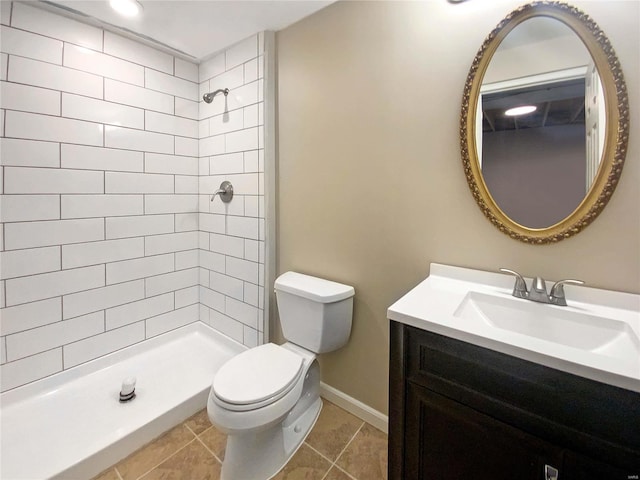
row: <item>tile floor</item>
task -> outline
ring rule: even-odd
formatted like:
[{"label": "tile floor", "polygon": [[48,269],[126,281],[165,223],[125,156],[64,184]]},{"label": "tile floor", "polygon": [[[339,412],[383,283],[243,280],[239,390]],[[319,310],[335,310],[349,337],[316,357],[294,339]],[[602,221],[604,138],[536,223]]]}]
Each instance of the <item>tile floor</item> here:
[{"label": "tile floor", "polygon": [[[326,400],[318,421],[304,443],[285,467],[276,475],[275,480],[375,480],[387,478],[387,435]],[[220,476],[221,461],[224,457],[225,436],[210,424],[205,409],[99,475],[95,480],[218,480]],[[259,479],[233,479],[238,480],[263,480]]]}]

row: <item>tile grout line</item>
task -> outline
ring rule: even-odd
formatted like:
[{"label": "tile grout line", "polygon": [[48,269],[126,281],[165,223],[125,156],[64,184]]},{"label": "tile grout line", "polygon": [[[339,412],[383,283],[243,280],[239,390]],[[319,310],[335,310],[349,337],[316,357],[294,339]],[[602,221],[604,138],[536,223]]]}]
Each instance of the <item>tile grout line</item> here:
[{"label": "tile grout line", "polygon": [[182,425],[188,430],[196,437],[198,436],[186,423],[185,421]]},{"label": "tile grout line", "polygon": [[366,422],[362,420],[362,423],[355,433],[352,436],[345,446],[336,458],[336,462],[352,442],[358,434],[366,424]]},{"label": "tile grout line", "polygon": [[334,462],[329,458],[305,441],[304,444],[316,453],[333,465]]},{"label": "tile grout line", "polygon": [[215,428],[212,426],[210,427],[205,430],[199,435],[197,435],[186,425],[185,426],[191,431],[197,436],[195,437],[211,455],[222,465],[222,460],[210,449],[208,447],[202,440],[200,436],[208,431],[212,428]]},{"label": "tile grout line", "polygon": [[334,468],[341,472],[345,475],[350,479],[354,480],[358,480],[358,479],[345,470],[338,466],[339,465],[334,464],[325,475],[321,480],[325,480],[329,474]]},{"label": "tile grout line", "polygon": [[333,461],[305,441],[304,444],[316,453],[326,460],[331,463],[331,465],[326,473],[322,478],[323,479],[325,478],[334,466],[345,473],[349,476],[355,480],[355,477],[354,477],[339,466],[337,465],[337,461],[352,442],[357,434],[359,433],[366,423],[363,421],[359,428],[356,431],[349,440],[345,446],[336,457],[335,461]]},{"label": "tile grout line", "polygon": [[[332,467],[335,466],[341,470],[344,470],[338,466],[337,463],[338,461],[358,434],[362,429],[365,425],[367,423],[363,421],[359,428],[358,429],[347,443],[340,453],[338,455],[333,463]],[[345,471],[345,473],[349,473],[347,472]]]},{"label": "tile grout line", "polygon": [[[135,478],[136,480],[140,480],[163,463],[184,449],[189,445],[195,441],[197,437],[195,437],[180,448],[171,454],[164,458],[150,469],[141,475]],[[183,424],[192,434],[193,432],[189,429]],[[138,450],[139,451],[147,446],[145,446]]]},{"label": "tile grout line", "polygon": [[[329,468],[321,480],[324,480],[332,469],[335,467],[341,471],[354,480],[358,480],[357,479],[337,465],[336,463],[331,461],[329,458],[306,442],[303,443],[322,458],[326,460],[331,464]],[[339,459],[342,452],[338,456]]]},{"label": "tile grout line", "polygon": [[[337,465],[337,462],[358,434],[367,423],[363,421],[362,423],[337,456],[335,461],[331,461],[328,457],[313,447],[305,441],[304,444],[321,457],[330,463],[330,467],[321,479],[326,479],[329,473],[334,467],[339,470],[353,480],[358,480],[347,471]],[[214,452],[210,450],[200,437],[203,434],[215,427],[211,426],[206,429],[199,435],[194,432],[189,426],[184,423],[182,425],[195,437],[186,444],[162,460],[157,464],[137,478],[137,480],[141,480],[152,471],[167,460],[172,457],[191,444],[196,440],[221,464],[223,463]],[[123,480],[123,478],[118,470],[116,466],[113,466],[119,480]]]},{"label": "tile grout line", "polygon": [[196,440],[196,438],[194,438],[182,447],[177,450],[170,455],[165,458],[146,472],[140,476],[135,479],[136,480],[141,480],[150,473],[166,461],[171,458],[184,449]]}]

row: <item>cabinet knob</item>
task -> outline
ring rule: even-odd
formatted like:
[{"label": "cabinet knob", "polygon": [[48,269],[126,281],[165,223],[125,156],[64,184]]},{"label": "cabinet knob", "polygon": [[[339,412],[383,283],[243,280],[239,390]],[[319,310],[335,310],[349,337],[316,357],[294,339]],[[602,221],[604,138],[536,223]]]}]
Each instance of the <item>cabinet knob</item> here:
[{"label": "cabinet knob", "polygon": [[557,469],[549,465],[545,465],[544,470],[544,480],[558,480],[559,472]]}]

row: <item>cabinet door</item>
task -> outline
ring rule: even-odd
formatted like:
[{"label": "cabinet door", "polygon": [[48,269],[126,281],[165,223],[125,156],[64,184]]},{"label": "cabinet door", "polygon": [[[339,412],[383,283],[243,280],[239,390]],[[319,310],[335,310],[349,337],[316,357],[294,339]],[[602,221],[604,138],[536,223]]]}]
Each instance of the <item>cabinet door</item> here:
[{"label": "cabinet door", "polygon": [[405,422],[405,480],[545,480],[545,464],[560,469],[562,458],[561,450],[550,444],[423,387],[408,382],[407,393],[407,406]]},{"label": "cabinet door", "polygon": [[565,452],[561,480],[628,480],[640,478],[640,462],[633,471],[625,470],[597,461],[570,451]]}]

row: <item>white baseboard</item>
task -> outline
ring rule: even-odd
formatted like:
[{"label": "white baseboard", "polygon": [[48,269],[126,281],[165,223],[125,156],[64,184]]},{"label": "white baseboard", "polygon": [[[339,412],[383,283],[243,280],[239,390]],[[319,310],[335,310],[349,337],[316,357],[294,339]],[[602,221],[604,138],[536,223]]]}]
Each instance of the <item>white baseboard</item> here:
[{"label": "white baseboard", "polygon": [[374,409],[354,398],[322,382],[320,383],[320,395],[340,407],[382,431],[388,434],[388,416]]}]

